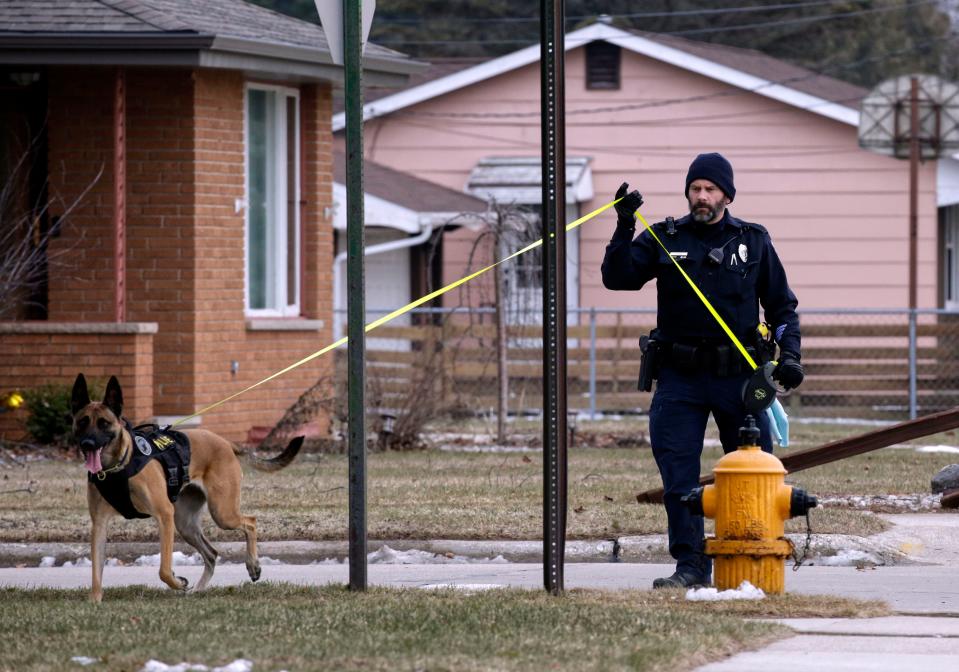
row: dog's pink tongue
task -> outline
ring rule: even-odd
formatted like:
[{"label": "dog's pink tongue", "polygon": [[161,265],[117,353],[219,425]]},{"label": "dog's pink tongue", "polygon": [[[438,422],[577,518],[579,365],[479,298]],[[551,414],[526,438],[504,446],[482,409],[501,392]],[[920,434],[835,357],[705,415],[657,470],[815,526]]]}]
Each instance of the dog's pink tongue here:
[{"label": "dog's pink tongue", "polygon": [[90,473],[95,474],[102,471],[101,459],[100,458],[102,449],[97,449],[97,450],[86,453],[86,467]]}]

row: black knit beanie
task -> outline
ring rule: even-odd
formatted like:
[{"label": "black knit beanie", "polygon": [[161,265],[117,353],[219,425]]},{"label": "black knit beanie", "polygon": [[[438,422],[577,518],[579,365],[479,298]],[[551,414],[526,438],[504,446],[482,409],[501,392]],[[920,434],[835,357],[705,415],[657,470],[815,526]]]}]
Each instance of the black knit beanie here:
[{"label": "black knit beanie", "polygon": [[728,198],[731,203],[734,199],[736,191],[734,186],[733,169],[728,160],[719,153],[705,153],[697,156],[690,165],[686,178],[684,195],[688,197],[689,185],[697,179],[705,179],[710,181],[720,188]]}]

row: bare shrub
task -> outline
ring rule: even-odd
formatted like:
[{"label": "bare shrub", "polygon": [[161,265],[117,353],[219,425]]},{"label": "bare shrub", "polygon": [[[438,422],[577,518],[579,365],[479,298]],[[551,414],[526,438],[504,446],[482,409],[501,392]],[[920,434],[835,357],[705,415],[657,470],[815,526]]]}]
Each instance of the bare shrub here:
[{"label": "bare shrub", "polygon": [[[70,246],[59,246],[56,252],[49,252],[50,241],[59,234],[68,223],[71,216],[103,174],[103,167],[75,200],[68,203],[56,195],[50,195],[43,201],[30,202],[28,183],[33,161],[42,160],[37,154],[34,140],[10,169],[0,188],[0,320],[14,319],[24,307],[44,308],[33,298],[45,284],[51,271],[69,272],[69,256],[82,239],[82,235]],[[54,218],[50,214],[53,208],[61,209],[61,214]],[[52,223],[44,228],[42,223],[49,219]]]}]

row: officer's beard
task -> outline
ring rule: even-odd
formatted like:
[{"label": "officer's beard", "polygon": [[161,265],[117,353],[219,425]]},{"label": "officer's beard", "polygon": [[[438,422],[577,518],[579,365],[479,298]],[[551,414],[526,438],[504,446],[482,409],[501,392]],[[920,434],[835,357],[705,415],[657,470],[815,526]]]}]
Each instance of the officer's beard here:
[{"label": "officer's beard", "polygon": [[709,223],[722,211],[717,208],[712,208],[698,204],[690,204],[690,213],[693,220],[698,223]]}]

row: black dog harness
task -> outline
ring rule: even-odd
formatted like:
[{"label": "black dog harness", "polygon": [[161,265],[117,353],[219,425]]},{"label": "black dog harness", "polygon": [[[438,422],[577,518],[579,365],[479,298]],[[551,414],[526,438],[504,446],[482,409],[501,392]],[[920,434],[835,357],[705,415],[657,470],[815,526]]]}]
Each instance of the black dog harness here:
[{"label": "black dog harness", "polygon": [[130,494],[129,479],[137,474],[152,460],[159,460],[166,476],[167,494],[171,502],[176,502],[181,488],[189,482],[190,444],[188,437],[183,433],[153,424],[140,425],[131,429],[128,423],[126,430],[131,436],[133,446],[131,458],[125,467],[111,473],[88,474],[88,480],[95,485],[102,496],[126,519],[147,518],[151,515],[140,512],[133,505]]}]

